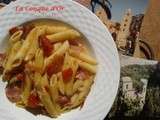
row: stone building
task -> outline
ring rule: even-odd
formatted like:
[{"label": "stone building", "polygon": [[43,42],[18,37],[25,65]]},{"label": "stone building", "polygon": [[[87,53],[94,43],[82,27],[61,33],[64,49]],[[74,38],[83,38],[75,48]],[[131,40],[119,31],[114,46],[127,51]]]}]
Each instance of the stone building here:
[{"label": "stone building", "polygon": [[108,29],[112,36],[115,42],[117,40],[117,36],[119,32],[121,24],[120,26],[120,23],[109,20],[105,11],[103,8],[99,8],[96,12],[97,17],[101,18],[100,19]]},{"label": "stone building", "polygon": [[125,96],[125,99],[136,100],[138,98],[140,101],[139,105],[142,110],[145,100],[146,92],[148,81],[148,80],[142,78],[140,82],[144,83],[143,84],[143,88],[141,92],[139,93],[138,94],[133,86],[133,82],[131,78],[127,76],[126,77],[122,77],[122,91]]},{"label": "stone building", "polygon": [[135,89],[133,87],[133,83],[131,78],[127,76],[128,77],[123,77],[122,80],[122,90],[125,95],[125,98],[130,98],[135,99],[136,95],[135,97]]},{"label": "stone building", "polygon": [[[149,5],[145,14],[141,29],[140,34],[140,39],[147,43],[150,48],[150,51],[153,52],[153,56],[155,60],[160,60],[160,1],[158,0],[150,0],[149,3]],[[145,57],[142,52],[141,57]]]},{"label": "stone building", "polygon": [[130,34],[130,25],[132,21],[132,16],[131,9],[128,9],[125,14],[123,20],[122,19],[120,30],[117,37],[117,47],[120,49],[125,50],[127,39]]}]

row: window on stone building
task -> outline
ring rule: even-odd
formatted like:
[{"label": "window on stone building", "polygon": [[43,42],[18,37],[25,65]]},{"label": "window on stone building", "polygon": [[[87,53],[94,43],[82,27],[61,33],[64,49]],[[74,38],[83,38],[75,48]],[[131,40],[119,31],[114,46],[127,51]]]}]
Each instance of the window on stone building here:
[{"label": "window on stone building", "polygon": [[128,85],[126,85],[126,89],[128,89]]}]

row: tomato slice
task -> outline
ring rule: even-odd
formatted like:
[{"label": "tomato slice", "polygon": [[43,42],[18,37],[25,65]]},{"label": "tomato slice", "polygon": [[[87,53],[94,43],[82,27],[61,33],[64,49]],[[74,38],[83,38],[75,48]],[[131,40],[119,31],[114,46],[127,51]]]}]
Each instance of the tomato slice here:
[{"label": "tomato slice", "polygon": [[64,58],[64,56],[56,56],[54,60],[51,64],[47,66],[46,70],[49,77],[50,76],[51,78],[52,75],[57,73],[61,71],[62,69]]},{"label": "tomato slice", "polygon": [[33,25],[24,25],[23,28],[23,32],[22,39],[25,39],[30,32],[34,27]]},{"label": "tomato slice", "polygon": [[28,107],[32,108],[36,108],[39,107],[40,100],[37,94],[35,93],[31,93],[28,99]]},{"label": "tomato slice", "polygon": [[67,83],[71,80],[73,74],[73,70],[71,68],[67,68],[69,69],[64,69],[66,70],[62,71],[63,80],[66,84]]},{"label": "tomato slice", "polygon": [[19,27],[14,27],[9,30],[9,34],[12,35],[16,32],[22,29]]},{"label": "tomato slice", "polygon": [[20,73],[16,76],[17,80],[24,81],[25,79],[25,75],[22,73]]},{"label": "tomato slice", "polygon": [[48,38],[47,40],[47,37],[43,35],[39,37],[39,43],[43,50],[44,54],[44,56],[49,57],[52,53],[53,49],[53,45],[52,44],[49,40]]}]

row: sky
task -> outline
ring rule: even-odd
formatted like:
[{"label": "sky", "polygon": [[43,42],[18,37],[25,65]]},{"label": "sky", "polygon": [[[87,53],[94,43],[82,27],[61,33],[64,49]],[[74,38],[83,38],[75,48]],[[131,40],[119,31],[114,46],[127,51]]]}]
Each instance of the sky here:
[{"label": "sky", "polygon": [[110,0],[110,1],[112,5],[111,11],[112,13],[112,20],[120,22],[122,20],[122,16],[123,16],[127,8],[128,10],[130,7],[134,15],[136,14],[145,13],[145,11],[148,5],[149,1],[150,0]]}]

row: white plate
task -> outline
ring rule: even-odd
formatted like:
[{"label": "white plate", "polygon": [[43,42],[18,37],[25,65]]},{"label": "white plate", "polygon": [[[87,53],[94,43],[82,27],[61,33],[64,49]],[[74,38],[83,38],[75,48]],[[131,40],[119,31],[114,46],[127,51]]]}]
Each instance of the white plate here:
[{"label": "white plate", "polygon": [[[56,120],[103,120],[109,111],[114,101],[117,91],[119,82],[120,72],[120,67],[118,53],[114,42],[109,32],[100,20],[86,8],[82,6],[75,2],[68,0],[19,0],[13,3],[12,3],[4,8],[0,11],[0,50],[3,51],[6,45],[6,40],[3,39],[8,35],[8,30],[14,26],[16,26],[28,21],[40,18],[48,18],[62,21],[67,23],[71,25],[80,31],[85,35],[89,42],[99,63],[96,76],[94,85],[93,85],[90,93],[85,102],[84,106],[81,110],[77,109],[71,111],[60,116]],[[17,107],[13,104],[8,101],[5,95],[5,83],[0,81],[0,120],[55,120],[42,115],[35,116],[29,112],[23,109]],[[44,14],[42,13],[24,12],[16,13],[16,6],[22,7],[27,6],[44,6],[48,7],[55,6],[59,6],[59,5],[64,7],[64,9],[60,11],[49,11]]]}]

